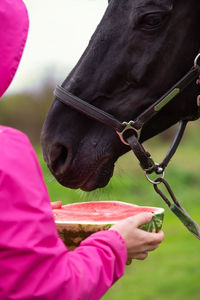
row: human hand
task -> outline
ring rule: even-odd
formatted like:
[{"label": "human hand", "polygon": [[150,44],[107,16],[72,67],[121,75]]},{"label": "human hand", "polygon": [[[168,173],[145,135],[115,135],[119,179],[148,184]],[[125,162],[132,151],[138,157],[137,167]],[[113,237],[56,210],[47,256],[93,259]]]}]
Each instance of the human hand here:
[{"label": "human hand", "polygon": [[62,206],[62,202],[60,201],[54,201],[56,202],[51,202],[51,205],[52,209],[60,209]]},{"label": "human hand", "polygon": [[147,232],[138,228],[140,226],[147,223],[152,219],[153,215],[150,213],[142,213],[135,216],[131,217],[119,222],[111,227],[110,230],[115,230],[121,235],[125,242],[127,247],[128,257],[127,264],[130,264],[132,259],[143,260],[148,257],[148,252],[156,249],[164,238],[164,234],[162,230],[157,233]]}]

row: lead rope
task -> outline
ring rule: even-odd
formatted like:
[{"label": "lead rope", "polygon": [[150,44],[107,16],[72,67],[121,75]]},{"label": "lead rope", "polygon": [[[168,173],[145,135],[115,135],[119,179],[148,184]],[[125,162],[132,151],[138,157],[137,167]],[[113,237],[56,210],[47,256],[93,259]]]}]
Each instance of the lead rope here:
[{"label": "lead rope", "polygon": [[[153,185],[155,190],[165,202],[173,213],[174,213],[185,226],[196,238],[200,240],[200,228],[197,224],[186,211],[177,200],[168,182],[164,179],[165,173],[165,169],[176,150],[179,144],[187,123],[186,121],[182,121],[179,126],[179,128],[171,147],[163,161],[159,164],[155,163],[152,159],[150,155],[143,147],[138,141],[137,137],[133,136],[129,137],[127,140],[131,148],[136,156],[140,162],[140,166],[144,169],[147,180]],[[158,188],[158,184],[162,183],[169,194],[170,197],[173,202],[171,203],[168,197]],[[152,173],[161,174],[161,176],[154,180],[150,179],[148,175]]]},{"label": "lead rope", "polygon": [[[170,186],[167,181],[163,178],[160,178],[160,177],[156,179],[153,184],[155,190],[161,197],[163,199],[170,209],[179,219],[185,226],[196,238],[200,240],[200,228],[198,225],[191,217],[186,211],[180,204],[177,200]],[[169,198],[158,188],[158,184],[162,184],[161,183],[163,184],[169,194],[169,195],[173,202],[174,203],[170,202]]]}]

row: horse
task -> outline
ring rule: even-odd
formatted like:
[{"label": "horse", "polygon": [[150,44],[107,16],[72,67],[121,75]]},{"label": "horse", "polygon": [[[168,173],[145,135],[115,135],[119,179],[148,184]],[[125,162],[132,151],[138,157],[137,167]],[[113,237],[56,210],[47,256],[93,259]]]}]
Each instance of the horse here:
[{"label": "horse", "polygon": [[[185,1],[181,0],[110,0],[104,15],[91,38],[87,47],[76,65],[64,81],[61,88],[65,91],[86,103],[101,110],[114,117],[121,122],[128,120],[134,120],[150,107],[178,81],[185,75],[194,63],[194,59],[199,52],[200,46],[200,37],[199,33],[200,23],[200,2],[196,0]],[[48,113],[42,129],[41,140],[44,158],[50,170],[60,184],[75,189],[79,188],[85,191],[89,191],[104,187],[109,181],[113,174],[115,163],[119,157],[131,149],[129,143],[122,143],[117,134],[112,128],[76,109],[76,105],[70,107],[64,104],[57,93]],[[182,93],[176,93],[171,101],[163,105],[160,110],[144,123],[137,137],[140,144],[170,127],[181,120],[185,122],[199,119],[200,113],[196,101],[199,91],[198,80],[191,80]]]}]

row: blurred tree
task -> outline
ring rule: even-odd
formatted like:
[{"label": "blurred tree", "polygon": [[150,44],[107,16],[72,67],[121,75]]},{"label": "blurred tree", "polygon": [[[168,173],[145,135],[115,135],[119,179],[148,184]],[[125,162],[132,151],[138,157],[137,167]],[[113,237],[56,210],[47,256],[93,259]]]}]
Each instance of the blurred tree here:
[{"label": "blurred tree", "polygon": [[3,101],[0,101],[0,124],[3,125],[13,127],[22,131],[26,133],[29,137],[31,141],[34,145],[38,145],[40,141],[40,135],[42,126],[46,115],[52,102],[53,98],[53,91],[56,85],[54,81],[50,78],[43,80],[39,88],[40,89],[35,90],[25,91],[21,93],[9,95],[5,97]]}]

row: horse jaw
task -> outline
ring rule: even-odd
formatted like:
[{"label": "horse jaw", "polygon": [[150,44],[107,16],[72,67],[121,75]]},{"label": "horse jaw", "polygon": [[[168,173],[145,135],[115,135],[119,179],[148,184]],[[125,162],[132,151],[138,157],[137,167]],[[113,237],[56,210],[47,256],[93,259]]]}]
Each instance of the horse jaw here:
[{"label": "horse jaw", "polygon": [[[169,18],[160,30],[150,33],[137,28],[137,19],[140,12],[135,8],[137,1],[128,0],[119,2],[115,1],[111,2],[104,16],[81,59],[64,82],[63,85],[68,91],[113,115],[121,121],[134,120],[137,116],[154,102],[188,71],[191,66],[200,46],[198,34],[199,22],[199,12],[193,9],[194,1],[187,1],[183,6],[180,1],[176,1],[171,16],[170,13],[172,1],[164,0],[162,6],[155,4],[155,10],[161,9],[169,13]],[[88,191],[106,185],[112,176],[114,164],[118,157],[130,150],[128,146],[123,145],[113,130],[89,119],[64,105],[55,99],[46,119],[42,133],[42,143],[45,159],[52,173],[61,184],[73,188],[80,188]],[[197,117],[196,113],[195,98],[197,94],[197,89],[194,83],[188,88],[184,94],[179,96],[144,126],[141,136],[141,141],[146,140],[164,130],[181,119],[192,119]],[[143,8],[148,14],[151,7],[147,5]],[[187,48],[189,35],[192,42]],[[181,24],[184,17],[184,32]],[[193,12],[194,18],[188,18]]]}]

